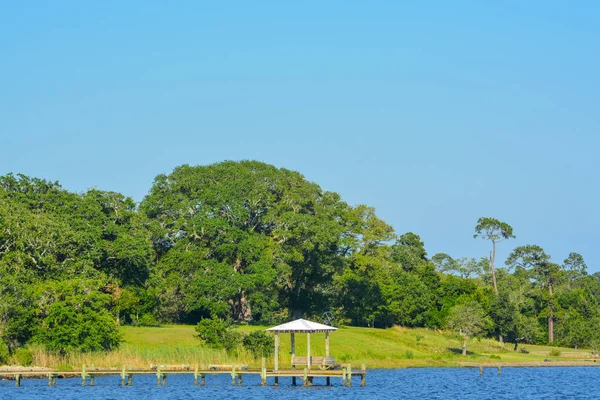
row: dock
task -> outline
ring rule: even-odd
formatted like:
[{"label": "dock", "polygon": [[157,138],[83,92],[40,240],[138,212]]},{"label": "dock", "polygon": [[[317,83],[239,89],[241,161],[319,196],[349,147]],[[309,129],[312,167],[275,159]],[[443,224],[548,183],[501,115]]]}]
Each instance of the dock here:
[{"label": "dock", "polygon": [[98,377],[120,376],[122,386],[132,386],[135,375],[155,375],[157,379],[157,386],[166,386],[168,375],[190,375],[190,385],[204,386],[211,375],[231,375],[231,386],[242,386],[244,376],[253,375],[259,375],[261,379],[261,386],[266,386],[269,378],[274,386],[278,386],[280,379],[290,378],[292,386],[296,386],[300,381],[302,386],[309,387],[313,385],[314,378],[326,378],[326,386],[331,386],[331,379],[341,379],[342,386],[352,387],[352,377],[360,377],[360,386],[366,386],[367,367],[363,364],[360,369],[353,369],[350,363],[335,369],[288,369],[282,370],[266,369],[264,359],[261,368],[252,369],[234,365],[226,366],[196,365],[192,367],[188,365],[170,366],[153,366],[148,369],[135,369],[124,366],[120,369],[114,368],[96,368],[92,366],[88,368],[84,365],[81,369],[67,370],[34,370],[30,371],[9,369],[0,371],[0,377],[11,379],[15,381],[15,386],[20,387],[26,378],[48,378],[48,386],[56,386],[57,378],[80,378],[82,386],[94,386]]}]

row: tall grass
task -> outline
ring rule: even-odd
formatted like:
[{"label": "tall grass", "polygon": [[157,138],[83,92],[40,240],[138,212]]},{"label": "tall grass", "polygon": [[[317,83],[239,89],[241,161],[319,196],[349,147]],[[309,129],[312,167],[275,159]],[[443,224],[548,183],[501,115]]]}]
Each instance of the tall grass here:
[{"label": "tall grass", "polygon": [[[339,363],[366,364],[371,368],[380,367],[387,368],[417,366],[454,366],[472,363],[498,363],[497,355],[501,355],[501,362],[515,363],[542,362],[553,347],[528,345],[532,353],[526,354],[512,351],[512,345],[505,345],[491,339],[469,340],[467,348],[471,355],[464,357],[459,354],[463,339],[450,333],[419,328],[411,329],[398,327],[386,329],[343,327],[330,335],[331,353]],[[49,352],[40,346],[32,346],[33,365],[61,369],[79,368],[83,365],[119,369],[123,366],[135,368],[147,368],[151,365],[197,365],[223,364],[246,365],[252,368],[260,367],[260,360],[255,360],[250,352],[241,346],[232,353],[207,347],[194,337],[194,326],[174,325],[157,327],[123,327],[124,341],[118,351],[87,353],[74,351],[62,355]],[[284,334],[281,338],[279,360],[280,366],[290,365],[290,335]],[[313,334],[311,338],[311,355],[324,355],[324,334]],[[562,349],[561,360],[579,360],[590,357],[586,350]],[[296,334],[296,355],[306,355],[306,335]],[[244,333],[265,328],[257,326],[246,326],[238,328]],[[274,359],[269,357],[266,364],[271,367]]]}]

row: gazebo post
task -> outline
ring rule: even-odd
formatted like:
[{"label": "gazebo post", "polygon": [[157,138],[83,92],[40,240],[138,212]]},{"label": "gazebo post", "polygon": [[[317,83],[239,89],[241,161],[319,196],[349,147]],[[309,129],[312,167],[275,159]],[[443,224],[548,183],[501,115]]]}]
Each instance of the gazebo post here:
[{"label": "gazebo post", "polygon": [[292,332],[290,333],[291,339],[291,354],[292,362],[295,355],[295,336],[294,332]]},{"label": "gazebo post", "polygon": [[329,337],[329,331],[325,331],[325,354],[327,358],[330,354]]},{"label": "gazebo post", "polygon": [[309,371],[311,367],[311,355],[310,338],[311,334],[307,332],[307,366]]},{"label": "gazebo post", "polygon": [[278,372],[278,365],[279,345],[279,332],[276,332],[275,335],[275,344],[274,363],[274,372]]}]

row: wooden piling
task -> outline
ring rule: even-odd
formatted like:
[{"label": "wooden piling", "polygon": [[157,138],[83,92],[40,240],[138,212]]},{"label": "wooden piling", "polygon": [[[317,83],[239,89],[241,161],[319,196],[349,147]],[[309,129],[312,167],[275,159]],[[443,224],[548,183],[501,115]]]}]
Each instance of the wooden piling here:
[{"label": "wooden piling", "polygon": [[365,387],[366,385],[366,364],[362,364],[361,367],[361,368],[363,372],[361,376],[361,387]]},{"label": "wooden piling", "polygon": [[132,386],[132,374],[128,374],[128,386]]},{"label": "wooden piling", "polygon": [[308,368],[304,368],[303,375],[303,386],[308,386]]},{"label": "wooden piling", "polygon": [[163,373],[162,376],[163,379],[162,386],[166,386],[167,382],[167,374]]},{"label": "wooden piling", "polygon": [[293,377],[292,378],[292,386],[297,386],[297,381],[295,376]]},{"label": "wooden piling", "polygon": [[274,378],[274,386],[279,386],[279,378],[280,377],[276,376]]},{"label": "wooden piling", "polygon": [[95,386],[95,379],[93,374],[91,374],[89,375],[90,379],[90,386]]},{"label": "wooden piling", "polygon": [[194,372],[194,385],[197,386],[198,386],[198,375],[199,377],[198,370],[198,365],[196,364]]},{"label": "wooden piling", "polygon": [[127,377],[126,373],[126,369],[125,365],[122,366],[121,377],[121,381],[122,387],[126,386],[126,377]]},{"label": "wooden piling", "polygon": [[157,381],[157,386],[161,386],[162,380],[162,374],[160,368],[160,366],[158,366],[156,371]]},{"label": "wooden piling", "polygon": [[233,365],[232,368],[231,372],[232,386],[236,386],[236,378],[235,369],[235,365]]},{"label": "wooden piling", "polygon": [[347,371],[345,367],[343,367],[342,370],[342,386],[345,387],[346,385],[346,377]]},{"label": "wooden piling", "polygon": [[16,387],[20,387],[21,385],[21,381],[22,375],[20,374],[16,374],[15,377],[15,385]]},{"label": "wooden piling", "polygon": [[86,386],[86,368],[84,363],[82,366],[81,378],[82,380],[82,386]]},{"label": "wooden piling", "polygon": [[326,386],[331,386],[331,380],[329,376],[327,377],[326,378]]},{"label": "wooden piling", "polygon": [[501,367],[502,366],[498,365],[498,376],[501,376]]},{"label": "wooden piling", "polygon": [[265,357],[262,357],[261,362],[261,384],[262,386],[266,386],[267,377],[266,366],[266,361]]},{"label": "wooden piling", "polygon": [[347,385],[348,387],[352,387],[352,368],[351,364],[348,364],[347,371]]},{"label": "wooden piling", "polygon": [[480,375],[481,376],[483,376],[483,366],[480,365],[479,367]]},{"label": "wooden piling", "polygon": [[238,386],[242,386],[242,384],[243,374],[240,373],[236,376],[238,376]]}]

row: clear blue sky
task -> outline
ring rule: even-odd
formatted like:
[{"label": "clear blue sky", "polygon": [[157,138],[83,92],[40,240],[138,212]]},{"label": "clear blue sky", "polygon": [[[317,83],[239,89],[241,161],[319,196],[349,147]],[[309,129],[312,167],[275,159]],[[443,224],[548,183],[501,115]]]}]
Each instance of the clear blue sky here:
[{"label": "clear blue sky", "polygon": [[480,216],[496,217],[513,225],[517,239],[500,245],[500,263],[515,245],[539,244],[559,262],[572,251],[583,254],[592,272],[600,271],[599,240],[600,61],[600,2],[594,1],[468,1],[236,1],[0,1],[0,174],[13,172],[60,181],[68,190],[83,191],[91,187],[122,192],[140,201],[148,191],[155,176],[182,164],[207,164],[224,160],[254,159],[299,171],[328,190],[339,192],[349,204],[368,203],[400,233],[412,231],[421,236],[430,255],[443,251],[453,256],[486,256],[489,244],[472,238],[474,224]]}]

